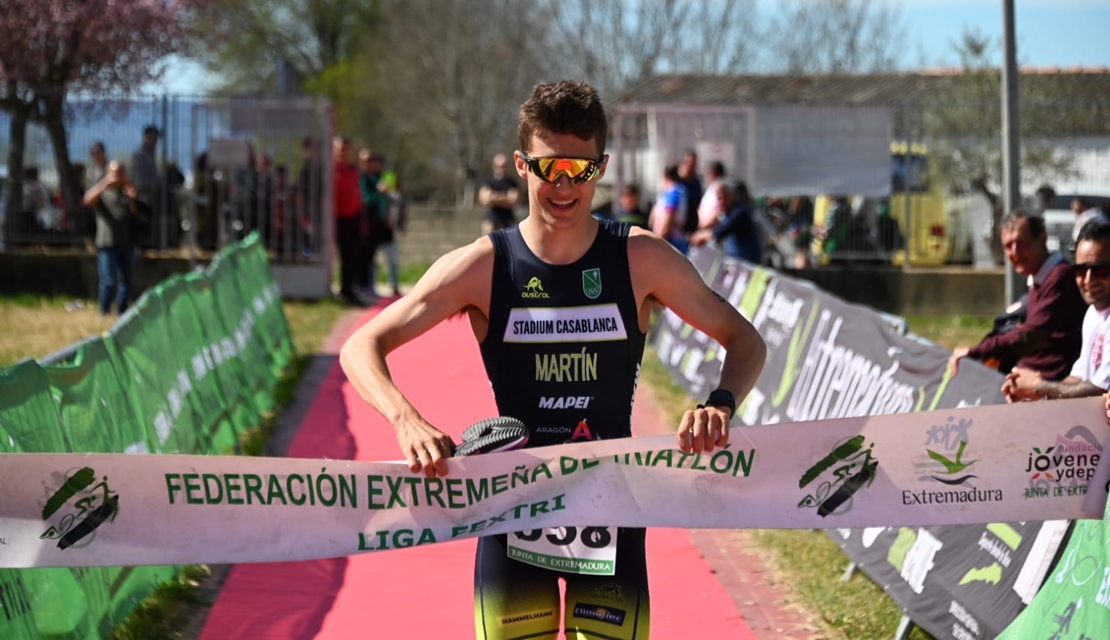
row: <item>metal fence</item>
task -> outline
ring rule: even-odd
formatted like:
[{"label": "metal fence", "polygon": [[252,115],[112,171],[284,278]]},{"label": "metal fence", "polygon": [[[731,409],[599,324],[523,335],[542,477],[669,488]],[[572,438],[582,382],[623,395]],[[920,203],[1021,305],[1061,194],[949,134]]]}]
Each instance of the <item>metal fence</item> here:
[{"label": "metal fence", "polygon": [[[996,233],[1001,187],[991,176],[999,175],[1001,144],[999,105],[995,102],[917,102],[875,106],[722,105],[718,106],[621,105],[614,111],[609,148],[612,159],[596,205],[615,197],[623,183],[639,182],[648,203],[656,195],[664,165],[677,161],[686,150],[698,151],[702,174],[713,159],[724,163],[730,179],[745,179],[756,198],[766,247],[765,261],[775,266],[856,262],[922,265],[967,264],[991,268],[1001,262]],[[68,101],[65,118],[69,154],[85,187],[96,173],[88,151],[95,140],[104,143],[108,157],[132,165],[140,161],[143,129],[152,124],[160,133],[152,152],[158,175],[145,189],[153,214],[139,229],[139,248],[202,257],[258,228],[276,264],[294,266],[329,264],[331,183],[326,144],[333,131],[331,107],[308,97],[151,97]],[[1068,249],[1075,215],[1068,208],[1077,196],[1097,205],[1110,195],[1110,101],[1023,101],[1022,106],[1023,195],[1047,217],[1052,248]],[[24,210],[7,212],[0,228],[0,248],[87,247],[96,229],[91,210],[64,210],[50,137],[41,125],[31,124],[26,138],[25,171],[34,181],[24,181]],[[0,111],[0,203],[4,202],[9,121]],[[1055,197],[1036,201],[1038,187],[1054,186]]]},{"label": "metal fence", "polygon": [[[328,149],[332,131],[331,106],[305,97],[195,97],[167,96],[88,100],[76,98],[68,100],[64,117],[69,155],[81,189],[89,188],[103,171],[91,151],[95,143],[104,146],[104,161],[122,161],[151,211],[137,227],[137,245],[144,250],[209,254],[257,229],[276,260],[283,262],[314,262],[324,260],[327,248],[330,172]],[[2,246],[10,250],[39,246],[83,246],[92,242],[96,224],[93,212],[85,208],[66,210],[61,195],[62,186],[50,138],[42,124],[30,123],[24,153],[23,205],[20,211],[4,210]],[[13,182],[7,172],[9,116],[0,114],[0,182]],[[144,130],[158,131],[155,144],[143,147]],[[4,202],[7,184],[0,186],[0,203]],[[152,172],[140,171],[140,165],[151,166]]]},{"label": "metal fence", "polygon": [[[842,261],[925,266],[968,264],[988,268],[1001,264],[1002,256],[997,239],[997,222],[1001,215],[1001,129],[998,102],[937,101],[864,106],[818,105],[735,106],[623,105],[615,110],[609,179],[617,192],[626,183],[637,182],[649,200],[659,192],[664,166],[675,163],[689,150],[697,153],[702,175],[712,160],[724,163],[729,181],[744,180],[757,200],[757,219],[762,222],[765,261],[776,266],[835,264]],[[1075,215],[1069,208],[1077,196],[1096,206],[1110,194],[1110,102],[1051,100],[1021,104],[1022,192],[1026,205],[1044,214],[1050,230],[1049,247],[1068,251]]]}]

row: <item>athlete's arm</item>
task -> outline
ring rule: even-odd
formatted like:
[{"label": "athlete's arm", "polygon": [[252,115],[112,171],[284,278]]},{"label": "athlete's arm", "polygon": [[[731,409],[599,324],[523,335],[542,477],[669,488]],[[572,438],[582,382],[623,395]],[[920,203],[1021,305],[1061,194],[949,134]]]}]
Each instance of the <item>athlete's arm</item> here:
[{"label": "athlete's arm", "polygon": [[[719,386],[732,392],[739,405],[754,386],[765,363],[766,346],[756,330],[733,305],[706,285],[698,272],[686,258],[658,236],[646,230],[632,229],[629,240],[629,254],[633,286],[638,304],[653,299],[670,309],[686,322],[715,340],[726,349]],[[729,419],[728,410],[711,406],[685,412],[678,433],[679,445],[683,450],[701,452],[725,445],[728,440]]]},{"label": "athlete's arm", "polygon": [[451,456],[454,444],[451,438],[425,420],[394,383],[386,362],[386,356],[397,348],[423,334],[444,320],[460,312],[473,309],[487,317],[493,265],[493,244],[488,238],[483,238],[467,246],[454,250],[437,260],[410,293],[389,306],[353,334],[340,350],[340,364],[357,392],[394,427],[400,447],[413,473],[422,471],[429,477],[443,476],[447,471],[446,458]]}]

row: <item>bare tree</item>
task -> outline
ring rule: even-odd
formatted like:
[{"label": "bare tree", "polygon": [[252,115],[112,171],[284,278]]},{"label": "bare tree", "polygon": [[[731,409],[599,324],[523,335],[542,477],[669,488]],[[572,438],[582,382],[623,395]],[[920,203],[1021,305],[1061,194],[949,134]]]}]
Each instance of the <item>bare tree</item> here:
[{"label": "bare tree", "polygon": [[769,48],[772,58],[767,67],[771,70],[792,74],[840,74],[896,70],[903,52],[900,48],[906,41],[906,30],[899,7],[885,0],[784,0],[780,6],[780,16],[771,20],[771,31],[776,35]]},{"label": "bare tree", "polygon": [[376,3],[372,0],[223,0],[209,3],[194,16],[195,31],[201,36],[195,55],[211,68],[218,70],[228,86],[240,91],[271,91],[276,89],[278,69],[283,62],[291,64],[300,79],[310,82],[349,59],[358,51],[361,36],[366,35],[374,20]]},{"label": "bare tree", "polygon": [[756,24],[755,0],[563,0],[552,6],[553,20],[559,39],[564,41],[569,73],[598,87],[604,97],[621,91],[638,81],[660,72],[712,73],[733,73],[749,68],[755,60],[754,49],[761,36]]},{"label": "bare tree", "polygon": [[377,64],[378,89],[385,95],[386,109],[391,125],[411,138],[436,145],[441,158],[446,147],[457,186],[472,185],[486,172],[491,154],[515,143],[517,109],[537,82],[557,78],[561,60],[570,54],[568,47],[548,47],[541,17],[546,9],[530,0],[388,0],[382,4],[385,21],[372,48]]},{"label": "bare tree", "polygon": [[[941,99],[922,105],[921,132],[930,145],[934,174],[949,192],[958,193],[974,192],[983,195],[991,203],[993,211],[992,244],[996,262],[1002,263],[1002,251],[999,236],[999,223],[1004,213],[999,189],[1003,169],[1001,141],[1001,73],[995,62],[999,43],[976,30],[963,32],[960,41],[952,43],[963,71],[952,78],[953,89]],[[1060,99],[1059,90],[1044,84],[1019,81],[1019,98],[1021,106],[1021,166],[1024,179],[1055,180],[1075,178],[1074,157],[1060,146],[1059,140],[1073,137],[1076,131],[1089,130],[1094,122],[1090,105]]]}]

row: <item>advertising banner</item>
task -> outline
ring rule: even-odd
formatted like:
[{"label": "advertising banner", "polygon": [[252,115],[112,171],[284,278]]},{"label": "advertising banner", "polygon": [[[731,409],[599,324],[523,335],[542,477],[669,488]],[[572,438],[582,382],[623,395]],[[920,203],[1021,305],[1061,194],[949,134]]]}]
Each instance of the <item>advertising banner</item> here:
[{"label": "advertising banner", "polygon": [[[185,275],[186,288],[177,277],[147,291],[107,334],[87,339],[41,362],[29,358],[0,370],[0,453],[87,452],[148,453],[224,453],[236,447],[236,432],[261,424],[259,409],[272,408],[274,383],[293,351],[279,298],[255,232],[249,240],[221,252],[210,269]],[[177,566],[131,566],[124,557],[115,566],[38,568],[31,570],[0,568],[0,639],[105,638],[156,586],[174,577]],[[102,518],[119,503],[106,508],[94,489],[107,479],[84,485],[90,477],[79,469],[62,471],[63,486],[82,493],[59,508],[57,526],[43,540],[58,542],[59,531],[84,538],[76,546],[90,543]],[[0,551],[8,547],[12,535],[0,525]],[[0,487],[0,506],[11,498],[6,487]],[[244,253],[241,264],[228,255]],[[40,491],[54,480],[44,477]]]},{"label": "advertising banner", "polygon": [[[944,488],[964,477],[972,449],[992,445],[997,432],[966,428],[967,407],[1004,403],[1001,374],[966,359],[955,382],[947,373],[948,350],[904,332],[904,321],[839,299],[807,283],[770,270],[727,259],[709,247],[691,252],[691,259],[709,285],[736,306],[753,323],[769,347],[768,361],[753,391],[738,410],[738,419],[748,425],[945,409],[952,409],[945,419],[901,429],[906,444],[927,451],[929,457],[914,463],[921,480]],[[923,528],[875,528],[864,531],[840,530],[828,533],[862,571],[888,592],[916,623],[938,638],[992,638],[1028,604],[1044,580],[1069,525],[1065,522],[1042,522],[1002,512],[997,521],[984,520],[987,526],[930,526]],[[696,397],[705,397],[717,382],[721,366],[720,347],[670,314],[664,313],[652,336],[657,353],[677,381]],[[1086,432],[1067,429],[1044,441],[1022,443],[1028,470],[1024,492],[1030,498],[1076,490],[1075,472],[1052,466],[1054,457],[1078,454],[1100,456],[1106,443]],[[1038,402],[1012,407],[1012,426],[1031,420]]]},{"label": "advertising banner", "polygon": [[1028,638],[1046,638],[1060,640],[1095,640],[1110,634],[1110,511],[1100,520],[1077,522],[1068,544],[1052,575],[1031,603],[999,638],[1003,640],[1024,640]]},{"label": "advertising banner", "polygon": [[[1100,454],[1084,445],[1042,456],[1035,453],[1068,438],[1085,443],[1105,443],[1110,437],[1100,399],[973,408],[960,413],[958,423],[950,410],[735,429],[728,447],[703,454],[681,453],[670,436],[579,443],[450,460],[451,474],[430,480],[399,463],[206,456],[91,454],[7,454],[0,456],[0,567],[73,566],[261,562],[324,558],[493,534],[561,527],[808,528],[904,527],[1099,517],[1106,499],[1105,487],[1086,486],[1102,463]],[[905,435],[955,424],[963,443],[955,454],[919,444]],[[1071,482],[1044,492],[1032,488],[1029,478],[1043,467]]]}]

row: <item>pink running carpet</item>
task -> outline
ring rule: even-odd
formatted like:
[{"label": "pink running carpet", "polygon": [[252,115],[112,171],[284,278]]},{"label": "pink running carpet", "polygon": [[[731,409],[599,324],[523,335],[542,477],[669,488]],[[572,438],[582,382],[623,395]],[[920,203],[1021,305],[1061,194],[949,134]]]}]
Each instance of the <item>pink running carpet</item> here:
[{"label": "pink running carpet", "polygon": [[[442,640],[473,639],[473,541],[461,541],[319,561],[237,565],[231,570],[201,633],[202,640],[252,639],[326,640],[378,638],[437,638]],[[457,438],[467,425],[496,414],[492,395],[468,321],[450,320],[392,354],[388,360],[394,379],[426,419]],[[652,636],[658,638],[750,639],[755,637],[684,529],[651,529],[647,535],[648,563],[652,592]],[[336,363],[319,389],[288,451],[289,457],[376,460],[399,460],[400,454],[390,425],[359,398]],[[663,433],[669,429],[659,424],[658,411],[641,400],[634,411],[633,426],[639,434]]]}]

